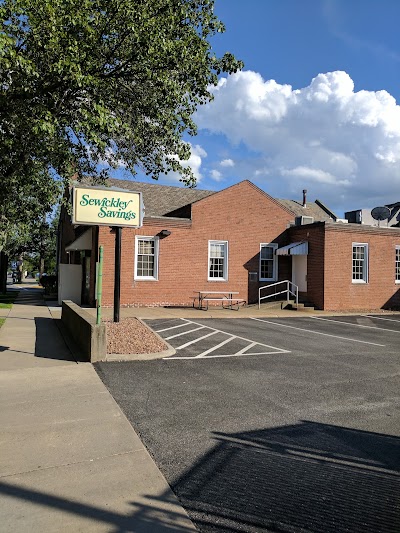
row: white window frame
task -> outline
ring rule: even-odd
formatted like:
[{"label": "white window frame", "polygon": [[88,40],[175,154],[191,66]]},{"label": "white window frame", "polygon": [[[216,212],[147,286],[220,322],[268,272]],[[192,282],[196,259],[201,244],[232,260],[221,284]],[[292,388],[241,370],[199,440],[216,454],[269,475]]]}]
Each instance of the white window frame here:
[{"label": "white window frame", "polygon": [[[352,284],[367,284],[369,276],[369,247],[368,243],[363,243],[353,242],[352,244]],[[354,262],[353,255],[355,246],[364,248],[364,262],[363,275],[362,279],[354,279]]]},{"label": "white window frame", "polygon": [[[220,240],[208,240],[208,255],[207,272],[207,276],[208,281],[214,281],[219,282],[228,281],[228,241]],[[224,266],[223,271],[223,277],[210,277],[210,258],[211,260],[210,252],[211,244],[223,244],[225,248]]]},{"label": "white window frame", "polygon": [[395,282],[396,284],[400,284],[400,245],[396,245],[395,248]]},{"label": "white window frame", "polygon": [[[277,280],[278,272],[278,258],[275,253],[278,247],[278,243],[260,243],[259,265],[259,281],[275,281]],[[270,278],[265,278],[261,277],[261,260],[262,262],[261,252],[262,248],[267,248],[265,247],[269,247],[273,248],[273,276]]]},{"label": "white window frame", "polygon": [[[155,236],[151,236],[135,235],[135,249],[134,272],[134,279],[139,281],[143,280],[144,281],[158,281],[159,261],[159,237]],[[138,243],[142,240],[149,240],[154,241],[154,276],[142,276],[138,275],[137,271],[138,263]]]}]

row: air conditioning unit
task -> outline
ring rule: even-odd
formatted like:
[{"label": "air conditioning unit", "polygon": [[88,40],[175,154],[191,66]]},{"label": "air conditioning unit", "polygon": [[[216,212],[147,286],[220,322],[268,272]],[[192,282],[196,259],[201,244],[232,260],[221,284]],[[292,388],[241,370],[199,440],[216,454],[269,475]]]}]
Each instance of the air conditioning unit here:
[{"label": "air conditioning unit", "polygon": [[310,216],[299,216],[295,217],[295,226],[298,226],[310,224],[314,223],[314,218]]}]

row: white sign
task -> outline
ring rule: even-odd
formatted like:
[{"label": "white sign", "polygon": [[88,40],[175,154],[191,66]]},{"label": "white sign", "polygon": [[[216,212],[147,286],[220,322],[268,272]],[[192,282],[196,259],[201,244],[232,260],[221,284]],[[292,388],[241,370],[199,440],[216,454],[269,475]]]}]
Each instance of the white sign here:
[{"label": "white sign", "polygon": [[73,189],[72,197],[73,205],[72,223],[78,225],[99,225],[129,227],[137,228],[142,226],[143,222],[143,212],[142,193],[129,191],[123,189],[111,188],[85,187],[75,186]]}]

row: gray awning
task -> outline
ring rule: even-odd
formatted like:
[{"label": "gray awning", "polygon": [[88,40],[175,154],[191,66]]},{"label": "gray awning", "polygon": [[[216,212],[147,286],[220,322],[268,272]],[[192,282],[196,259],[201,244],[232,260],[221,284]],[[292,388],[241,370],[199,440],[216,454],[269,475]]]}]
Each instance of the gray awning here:
[{"label": "gray awning", "polygon": [[67,251],[72,251],[91,250],[92,248],[92,228],[90,228],[87,230],[64,249]]},{"label": "gray awning", "polygon": [[306,241],[299,241],[301,242],[296,242],[280,248],[276,250],[276,255],[288,256],[289,255],[308,255],[308,242]]}]

